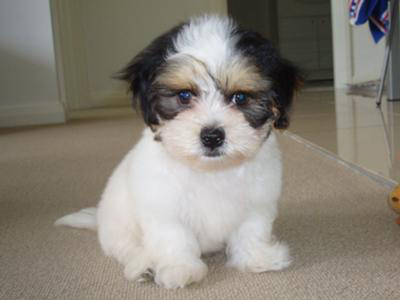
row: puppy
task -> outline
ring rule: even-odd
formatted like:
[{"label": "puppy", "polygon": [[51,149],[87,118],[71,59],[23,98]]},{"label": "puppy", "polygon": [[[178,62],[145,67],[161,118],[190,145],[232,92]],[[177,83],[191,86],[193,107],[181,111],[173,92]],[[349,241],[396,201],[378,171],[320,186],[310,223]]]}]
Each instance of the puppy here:
[{"label": "puppy", "polygon": [[138,104],[147,127],[138,143],[125,157],[110,177],[97,208],[86,209],[59,219],[55,224],[75,227],[97,229],[100,244],[105,254],[114,257],[123,265],[126,278],[137,281],[150,272],[156,283],[167,288],[183,287],[191,283],[200,281],[207,274],[207,267],[200,255],[225,249],[229,265],[242,271],[259,272],[283,269],[291,263],[287,246],[277,241],[272,234],[273,222],[277,215],[277,201],[280,195],[282,182],[281,158],[273,128],[283,129],[288,126],[288,111],[299,76],[295,67],[281,58],[270,42],[254,32],[240,28],[228,17],[204,16],[191,19],[159,37],[133,59],[120,74],[120,78],[127,81],[133,94],[133,101]]}]

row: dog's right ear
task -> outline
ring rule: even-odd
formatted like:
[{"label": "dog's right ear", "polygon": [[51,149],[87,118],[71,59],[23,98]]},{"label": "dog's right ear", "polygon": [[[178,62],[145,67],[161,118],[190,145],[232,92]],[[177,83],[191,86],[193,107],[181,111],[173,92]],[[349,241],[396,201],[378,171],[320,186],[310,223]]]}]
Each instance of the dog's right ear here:
[{"label": "dog's right ear", "polygon": [[129,83],[129,88],[132,93],[132,103],[135,108],[140,108],[143,117],[146,124],[150,126],[159,124],[159,119],[154,108],[156,100],[154,94],[150,93],[150,89],[159,71],[165,62],[165,58],[168,53],[174,52],[173,40],[183,25],[182,24],[173,28],[156,39],[146,48],[136,55],[126,67],[116,74],[115,78],[118,79],[123,80]]}]

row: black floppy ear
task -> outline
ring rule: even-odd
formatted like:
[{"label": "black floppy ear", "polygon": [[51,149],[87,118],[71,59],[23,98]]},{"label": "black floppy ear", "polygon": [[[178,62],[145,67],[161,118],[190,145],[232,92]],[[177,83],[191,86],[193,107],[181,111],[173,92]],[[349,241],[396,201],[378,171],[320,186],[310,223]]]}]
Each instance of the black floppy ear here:
[{"label": "black floppy ear", "polygon": [[279,58],[277,63],[275,67],[272,71],[271,77],[273,81],[272,85],[272,89],[274,92],[274,100],[276,107],[278,111],[278,118],[274,123],[274,127],[278,129],[284,129],[288,128],[289,124],[289,118],[288,114],[292,104],[294,94],[300,87],[303,81],[303,77],[299,69],[290,62],[284,59]]},{"label": "black floppy ear", "polygon": [[135,108],[140,108],[143,117],[146,124],[150,126],[159,124],[159,120],[154,108],[157,95],[151,92],[152,85],[159,71],[165,62],[165,58],[167,54],[175,51],[173,43],[173,39],[177,34],[183,25],[180,25],[173,28],[156,39],[151,44],[132,59],[130,63],[115,76],[115,78],[129,82],[129,88],[132,93],[132,103]]},{"label": "black floppy ear", "polygon": [[288,115],[292,102],[295,90],[300,87],[302,80],[302,76],[298,68],[288,61],[282,58],[281,57],[276,49],[270,41],[262,36],[258,33],[251,30],[247,30],[242,28],[238,28],[235,33],[239,36],[237,46],[245,56],[249,57],[255,61],[263,76],[272,82],[271,89],[269,93],[272,97],[274,109],[277,118],[274,123],[274,127],[278,129],[284,129],[288,127],[289,123]]}]

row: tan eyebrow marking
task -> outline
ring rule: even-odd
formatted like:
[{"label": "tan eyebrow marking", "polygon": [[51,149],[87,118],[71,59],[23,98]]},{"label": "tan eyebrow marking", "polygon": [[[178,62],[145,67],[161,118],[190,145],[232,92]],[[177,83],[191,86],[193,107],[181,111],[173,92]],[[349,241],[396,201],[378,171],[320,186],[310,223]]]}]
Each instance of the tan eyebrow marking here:
[{"label": "tan eyebrow marking", "polygon": [[154,82],[164,87],[173,91],[186,90],[190,90],[199,95],[200,89],[194,78],[211,78],[217,87],[225,96],[229,96],[238,91],[254,94],[268,90],[270,86],[270,81],[265,79],[255,65],[248,59],[239,56],[232,58],[232,60],[224,63],[218,68],[214,74],[210,71],[205,63],[198,59],[190,55],[182,55],[170,58],[165,66],[162,70]]},{"label": "tan eyebrow marking", "polygon": [[169,88],[173,90],[190,90],[196,93],[199,93],[199,88],[196,82],[195,83],[195,78],[203,77],[207,76],[207,71],[205,65],[200,61],[188,55],[178,57],[168,60],[167,64],[156,79],[155,82]]},{"label": "tan eyebrow marking", "polygon": [[257,67],[248,60],[244,59],[239,60],[237,59],[225,67],[220,69],[217,76],[219,84],[224,91],[225,94],[229,95],[239,91],[251,93],[255,94],[261,91],[269,90],[270,85],[270,81],[266,80],[260,73]]}]

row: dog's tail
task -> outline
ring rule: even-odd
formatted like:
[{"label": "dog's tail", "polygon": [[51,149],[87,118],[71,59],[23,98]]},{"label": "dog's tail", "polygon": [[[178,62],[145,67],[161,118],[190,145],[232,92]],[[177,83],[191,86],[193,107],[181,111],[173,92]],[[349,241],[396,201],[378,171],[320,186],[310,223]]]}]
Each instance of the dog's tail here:
[{"label": "dog's tail", "polygon": [[96,230],[97,228],[97,219],[96,221],[97,208],[93,207],[89,207],[91,208],[86,208],[74,213],[64,216],[57,220],[54,224],[57,226],[67,226],[76,228]]}]

